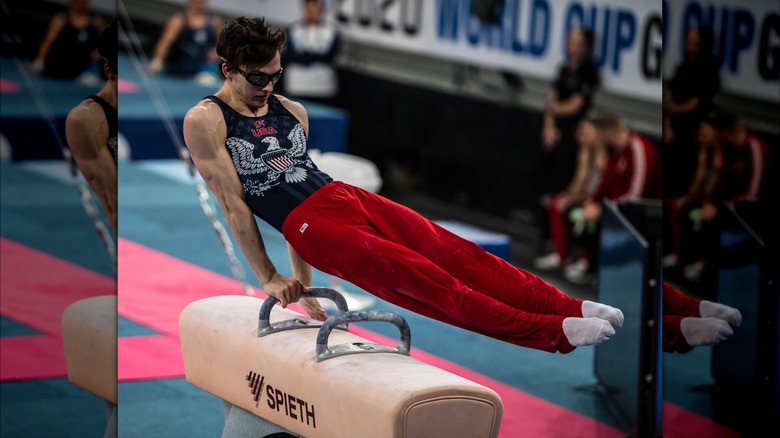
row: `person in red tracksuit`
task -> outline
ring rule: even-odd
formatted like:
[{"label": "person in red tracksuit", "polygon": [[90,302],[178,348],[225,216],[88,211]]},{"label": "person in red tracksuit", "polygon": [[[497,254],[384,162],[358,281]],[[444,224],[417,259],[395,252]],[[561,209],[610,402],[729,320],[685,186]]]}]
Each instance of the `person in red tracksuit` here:
[{"label": "person in red tracksuit", "polygon": [[572,216],[576,215],[576,211],[580,210],[583,203],[599,183],[602,171],[606,163],[606,150],[602,143],[600,136],[590,117],[586,116],[578,124],[576,139],[578,144],[577,161],[577,169],[571,181],[565,190],[554,194],[545,200],[548,215],[550,234],[554,246],[553,251],[534,260],[534,266],[541,270],[562,268],[578,259],[577,253],[578,249],[574,247],[572,239],[573,229]]},{"label": "person in red tracksuit", "polygon": [[711,212],[714,206],[721,201],[722,193],[722,187],[729,171],[729,164],[716,131],[711,120],[707,119],[700,122],[697,132],[697,141],[699,145],[697,164],[693,180],[687,190],[682,194],[664,199],[664,208],[665,234],[663,267],[668,268],[676,267],[679,263],[686,265],[695,261],[698,256],[692,238],[703,225],[698,213],[702,211]]},{"label": "person in red tracksuit", "polygon": [[[334,179],[320,170],[307,154],[308,118],[304,105],[274,93],[273,88],[283,73],[279,54],[285,43],[284,33],[269,26],[262,17],[239,17],[226,23],[216,44],[224,83],[217,92],[202,99],[184,115],[184,138],[196,168],[221,205],[231,231],[266,294],[278,298],[283,306],[298,301],[311,317],[322,320],[328,318],[317,300],[300,296],[312,282],[311,267],[351,283],[387,301],[417,313],[471,331],[520,346],[551,352],[569,353],[579,346],[595,345],[611,338],[623,321],[623,312],[613,306],[572,297],[535,275],[510,264],[404,206],[376,194]],[[256,218],[264,220],[281,233],[287,241],[293,276],[280,275],[265,249]]]},{"label": "person in red tracksuit", "polygon": [[723,199],[745,215],[750,215],[753,208],[761,199],[765,184],[770,157],[770,150],[766,142],[757,134],[746,127],[738,115],[731,112],[722,111],[713,115],[713,122],[727,157],[729,168],[727,179],[723,186]]},{"label": "person in red tracksuit", "polygon": [[770,159],[770,150],[766,142],[755,133],[746,127],[738,115],[730,111],[720,110],[710,115],[708,122],[714,129],[722,156],[723,168],[719,175],[718,183],[713,187],[712,194],[702,203],[696,220],[699,225],[697,230],[684,246],[689,254],[683,269],[684,276],[690,281],[698,282],[706,263],[705,256],[708,249],[715,246],[713,242],[717,239],[717,226],[713,226],[718,218],[720,209],[726,204],[732,207],[743,219],[760,233],[773,224],[767,223],[770,219],[760,213],[760,202],[764,201],[762,196],[766,188],[767,170]]},{"label": "person in red tracksuit", "polygon": [[593,116],[592,122],[596,127],[602,140],[608,151],[607,161],[598,184],[583,203],[581,221],[592,226],[596,231],[588,234],[591,238],[583,241],[583,245],[588,249],[585,257],[567,267],[564,273],[568,279],[575,281],[580,279],[588,272],[592,272],[598,249],[594,236],[598,235],[598,226],[601,215],[602,201],[606,199],[613,203],[634,199],[661,199],[661,165],[655,145],[645,136],[629,127],[621,116],[610,111]]}]

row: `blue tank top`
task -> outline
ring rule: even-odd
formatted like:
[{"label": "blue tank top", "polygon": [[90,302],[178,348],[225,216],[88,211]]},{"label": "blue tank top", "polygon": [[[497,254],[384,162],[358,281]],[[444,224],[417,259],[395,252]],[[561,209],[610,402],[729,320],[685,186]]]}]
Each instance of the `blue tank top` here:
[{"label": "blue tank top", "polygon": [[83,73],[92,62],[91,57],[94,50],[98,47],[100,35],[99,31],[92,20],[83,28],[75,28],[68,17],[67,23],[50,47],[44,62],[44,73],[47,77],[62,79],[73,79]]},{"label": "blue tank top", "polygon": [[281,232],[285,220],[291,211],[317,190],[332,181],[331,177],[318,169],[306,152],[307,140],[303,127],[295,116],[285,108],[275,95],[271,94],[268,100],[268,113],[262,116],[251,117],[240,114],[216,96],[210,95],[205,97],[220,105],[227,128],[226,145],[244,190],[247,203],[254,214]]},{"label": "blue tank top", "polygon": [[207,22],[202,28],[194,28],[187,24],[185,25],[171,49],[166,65],[166,74],[177,76],[185,76],[194,75],[204,70],[204,68],[208,61],[208,56],[209,52],[216,43],[217,35],[215,30],[211,24],[211,17],[207,17]]},{"label": "blue tank top", "polygon": [[117,109],[113,107],[107,102],[98,96],[96,95],[91,95],[86,98],[99,104],[103,110],[108,124],[109,133],[107,146],[116,165],[118,158],[118,130]]}]

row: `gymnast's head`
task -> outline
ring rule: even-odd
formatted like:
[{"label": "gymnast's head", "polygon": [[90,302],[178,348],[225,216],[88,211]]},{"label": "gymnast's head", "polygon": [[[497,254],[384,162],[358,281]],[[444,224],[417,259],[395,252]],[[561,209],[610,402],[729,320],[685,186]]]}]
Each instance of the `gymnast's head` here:
[{"label": "gymnast's head", "polygon": [[269,84],[273,85],[281,75],[281,67],[280,52],[285,48],[286,38],[282,30],[272,28],[263,17],[251,17],[242,16],[227,22],[222,29],[217,41],[216,50],[220,59],[220,72],[227,81],[244,80],[254,86],[264,88]]},{"label": "gymnast's head", "polygon": [[616,113],[611,111],[607,111],[595,115],[590,119],[598,132],[600,139],[609,150],[621,150],[626,147],[629,133],[629,128],[624,119]]},{"label": "gymnast's head", "polygon": [[111,19],[102,31],[98,47],[98,52],[103,63],[103,70],[107,78],[114,80],[116,81],[118,64],[118,42],[117,44],[118,34],[117,23],[116,19]]}]

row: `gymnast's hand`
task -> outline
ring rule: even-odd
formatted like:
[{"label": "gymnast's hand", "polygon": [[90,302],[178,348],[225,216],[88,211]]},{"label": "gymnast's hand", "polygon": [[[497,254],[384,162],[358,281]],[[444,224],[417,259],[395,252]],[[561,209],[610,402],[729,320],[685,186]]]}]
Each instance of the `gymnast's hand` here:
[{"label": "gymnast's hand", "polygon": [[600,218],[601,212],[601,204],[591,201],[587,201],[583,205],[582,220],[586,222],[598,222]]},{"label": "gymnast's hand", "polygon": [[553,126],[544,126],[542,134],[542,141],[545,149],[550,150],[554,148],[560,138],[560,134],[558,130]]},{"label": "gymnast's hand", "polygon": [[718,211],[718,206],[714,203],[709,201],[705,201],[702,205],[700,211],[700,219],[703,221],[710,221],[714,220],[717,215]]},{"label": "gymnast's hand", "polygon": [[312,318],[316,320],[323,321],[327,320],[328,316],[327,315],[321,306],[317,298],[301,298],[299,303],[309,315]]},{"label": "gymnast's hand", "polygon": [[305,291],[305,287],[294,277],[288,277],[275,273],[270,281],[263,285],[263,289],[265,293],[278,299],[280,302],[283,308],[285,308],[291,303],[298,302],[300,298],[301,293]]}]

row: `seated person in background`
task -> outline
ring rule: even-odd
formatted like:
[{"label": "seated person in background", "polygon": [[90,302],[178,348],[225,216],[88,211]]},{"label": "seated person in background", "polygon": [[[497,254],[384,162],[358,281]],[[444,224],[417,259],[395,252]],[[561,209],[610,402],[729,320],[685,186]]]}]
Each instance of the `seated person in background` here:
[{"label": "seated person in background", "polygon": [[690,242],[692,237],[702,226],[700,215],[701,210],[709,213],[719,201],[718,196],[719,190],[725,179],[728,166],[714,127],[709,119],[700,122],[697,132],[697,141],[699,145],[697,167],[694,174],[694,178],[686,192],[674,197],[664,199],[665,241],[664,248],[667,252],[663,260],[663,267],[668,268],[676,266],[681,262],[686,264],[696,261],[690,258],[690,253],[683,253],[691,248]]},{"label": "seated person in background", "polygon": [[39,46],[37,54],[31,66],[32,73],[36,74],[41,73],[45,76],[57,79],[75,79],[84,74],[81,78],[87,82],[97,82],[97,75],[87,76],[90,66],[94,65],[99,58],[97,52],[98,42],[105,23],[104,19],[90,11],[90,0],[70,0],[66,11],[56,14],[50,19],[48,29]]},{"label": "seated person in background", "polygon": [[544,110],[541,133],[542,153],[537,168],[535,196],[540,201],[532,207],[533,218],[540,230],[542,238],[546,241],[552,238],[551,231],[548,227],[548,217],[544,202],[544,198],[564,190],[572,179],[577,165],[577,149],[576,132],[580,121],[592,107],[595,96],[601,84],[601,77],[593,59],[593,48],[595,36],[592,29],[584,27],[572,27],[567,34],[565,58],[559,67],[555,78],[549,89]]},{"label": "seated person in background", "polygon": [[663,351],[667,352],[686,353],[691,351],[694,347],[712,345],[726,339],[733,334],[733,328],[741,326],[742,316],[739,310],[719,303],[690,297],[665,281],[663,287],[663,323],[662,346]]},{"label": "seated person in background", "polygon": [[215,50],[216,38],[220,31],[222,24],[221,18],[208,12],[208,0],[187,0],[184,11],[175,14],[169,18],[155,47],[152,59],[148,69],[150,73],[155,74],[162,72],[171,76],[193,77],[208,70],[208,64],[215,64],[218,60]]},{"label": "seated person in background", "polygon": [[608,153],[607,160],[598,185],[587,197],[583,203],[580,226],[593,228],[593,233],[582,233],[579,243],[584,246],[586,256],[567,266],[564,273],[568,280],[578,282],[586,278],[587,274],[595,271],[598,246],[599,225],[601,216],[602,200],[606,199],[613,203],[635,199],[661,199],[661,165],[655,145],[643,135],[629,128],[623,119],[615,113],[608,112],[594,116],[592,120]]},{"label": "seated person in background", "polygon": [[725,111],[716,113],[712,120],[720,140],[723,145],[729,170],[724,188],[724,200],[730,204],[750,223],[755,223],[754,211],[763,193],[770,156],[770,151],[766,142],[758,135],[746,127],[740,117],[734,113]]},{"label": "seated person in background", "polygon": [[546,199],[545,203],[548,210],[550,232],[554,246],[554,251],[535,260],[534,265],[537,269],[557,269],[572,261],[570,252],[572,244],[571,239],[572,228],[574,224],[571,217],[577,209],[581,210],[582,204],[590,193],[595,189],[600,180],[602,171],[606,162],[606,150],[591,119],[585,116],[579,123],[576,135],[576,140],[579,146],[577,157],[577,167],[572,180],[565,190]]},{"label": "seated person in background", "polygon": [[[761,197],[764,190],[767,170],[769,162],[769,148],[765,141],[746,127],[738,115],[729,111],[717,111],[710,117],[709,122],[713,127],[721,147],[726,167],[723,183],[718,186],[714,199],[720,201],[704,203],[695,215],[695,222],[702,224],[713,224],[716,220],[723,202],[733,207],[738,214],[759,233],[769,226],[764,215],[759,213]],[[698,281],[705,266],[705,256],[708,249],[715,247],[712,243],[717,237],[717,226],[699,227],[695,241],[685,247],[696,252],[692,257],[694,261],[684,267],[684,275],[690,281]]]},{"label": "seated person in background", "polygon": [[287,30],[288,44],[282,54],[282,58],[285,75],[281,82],[285,95],[293,98],[311,101],[335,106],[339,106],[339,82],[338,73],[334,63],[341,45],[341,37],[335,25],[324,18],[325,6],[323,0],[302,0],[303,18],[290,26]]}]

